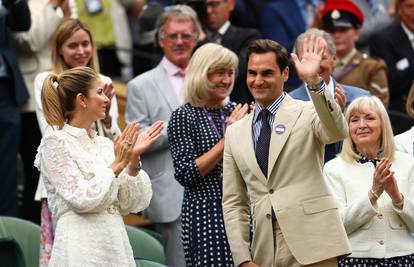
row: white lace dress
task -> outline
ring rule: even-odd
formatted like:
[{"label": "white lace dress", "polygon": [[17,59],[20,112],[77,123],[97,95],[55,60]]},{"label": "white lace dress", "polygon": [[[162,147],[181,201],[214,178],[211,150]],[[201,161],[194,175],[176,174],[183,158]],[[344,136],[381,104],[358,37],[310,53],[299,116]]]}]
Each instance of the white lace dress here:
[{"label": "white lace dress", "polygon": [[90,139],[85,129],[65,125],[62,130],[54,131],[43,138],[36,157],[35,165],[43,175],[50,207],[56,227],[54,245],[49,266],[69,267],[118,266],[128,266],[135,267],[132,251],[121,215],[142,210],[148,206],[152,195],[151,185],[147,174],[142,169],[136,177],[130,176],[123,172],[116,178],[110,166],[114,159],[113,144],[109,139],[95,135]]}]

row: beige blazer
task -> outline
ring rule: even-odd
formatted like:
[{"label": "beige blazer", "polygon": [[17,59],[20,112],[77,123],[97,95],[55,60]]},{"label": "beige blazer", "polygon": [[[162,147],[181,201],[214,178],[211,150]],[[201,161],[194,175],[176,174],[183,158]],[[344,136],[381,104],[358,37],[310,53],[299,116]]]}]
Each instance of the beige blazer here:
[{"label": "beige blazer", "polygon": [[[313,103],[293,99],[287,95],[276,113],[271,136],[268,167],[269,179],[265,178],[256,161],[252,136],[252,113],[234,124],[226,131],[224,158],[223,207],[226,231],[236,267],[244,261],[252,260],[262,267],[274,266],[274,251],[271,212],[273,208],[285,239],[292,254],[300,264],[312,264],[326,259],[350,254],[351,250],[343,225],[338,213],[338,204],[331,194],[322,175],[324,144],[335,142],[344,138],[347,134],[347,125],[340,109],[329,92],[325,90],[323,94],[311,94]],[[249,213],[251,209],[253,228],[252,250],[250,254],[249,247]],[[277,126],[286,130],[282,133],[274,131]]]}]

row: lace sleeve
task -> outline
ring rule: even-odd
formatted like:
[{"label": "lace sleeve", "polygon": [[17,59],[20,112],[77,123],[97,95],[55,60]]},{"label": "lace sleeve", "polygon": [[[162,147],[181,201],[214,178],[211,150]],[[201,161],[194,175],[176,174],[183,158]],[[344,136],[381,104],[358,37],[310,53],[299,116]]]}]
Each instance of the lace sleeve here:
[{"label": "lace sleeve", "polygon": [[86,173],[80,169],[78,164],[70,153],[70,147],[64,139],[55,135],[51,135],[43,140],[42,147],[40,151],[42,160],[41,161],[42,169],[45,177],[55,189],[57,194],[76,212],[80,213],[89,212],[97,212],[106,208],[116,200],[116,190],[114,180],[115,175],[110,167],[101,163],[89,162],[89,171]]},{"label": "lace sleeve", "polygon": [[117,183],[119,187],[118,193],[118,197],[120,209],[120,214],[136,213],[148,207],[149,204],[152,197],[152,189],[150,181],[148,175],[144,170],[140,170],[137,176],[128,176],[124,170],[117,178]]}]

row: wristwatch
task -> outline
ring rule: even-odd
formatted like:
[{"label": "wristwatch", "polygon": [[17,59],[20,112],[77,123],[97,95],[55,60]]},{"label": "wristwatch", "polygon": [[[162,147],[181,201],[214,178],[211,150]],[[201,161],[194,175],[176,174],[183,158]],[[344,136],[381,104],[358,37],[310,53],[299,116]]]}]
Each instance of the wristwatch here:
[{"label": "wristwatch", "polygon": [[312,84],[307,84],[307,87],[310,92],[315,92],[315,93],[320,91],[323,87],[323,83],[324,83],[323,79],[320,78],[318,83]]}]

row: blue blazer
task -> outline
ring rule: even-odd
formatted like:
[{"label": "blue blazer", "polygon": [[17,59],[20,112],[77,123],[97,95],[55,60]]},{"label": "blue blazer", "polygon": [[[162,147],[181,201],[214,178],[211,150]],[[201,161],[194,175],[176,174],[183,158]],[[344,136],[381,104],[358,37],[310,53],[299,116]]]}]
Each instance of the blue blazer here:
[{"label": "blue blazer", "polygon": [[[356,87],[341,84],[344,89],[347,101],[345,106],[348,106],[350,102],[352,102],[355,98],[363,96],[369,96],[371,95],[369,91]],[[336,142],[338,143],[329,144],[325,146],[324,163],[334,158],[341,150],[341,142]],[[290,96],[296,99],[306,101],[310,100],[305,87],[305,84],[302,85],[289,93]],[[334,84],[334,88],[336,88],[337,81],[331,78]]]},{"label": "blue blazer", "polygon": [[283,46],[290,52],[292,51],[297,36],[306,31],[306,23],[303,18],[296,0],[280,0],[276,1],[270,1],[265,5],[263,7],[261,11],[261,33],[264,38],[275,40]]},{"label": "blue blazer", "polygon": [[[355,98],[363,96],[369,96],[371,95],[369,91],[357,87],[346,85],[341,84],[344,89],[347,101],[345,106],[348,106],[350,102],[352,102]],[[297,88],[290,92],[289,93],[289,94],[292,98],[301,100],[306,101],[310,101],[310,100],[305,87],[305,84],[302,84],[301,86]],[[334,84],[334,88],[336,87],[337,81],[332,78]]]}]

